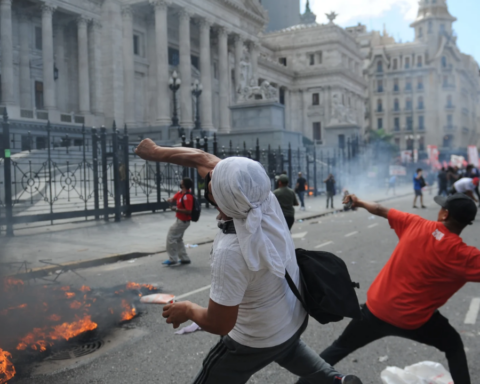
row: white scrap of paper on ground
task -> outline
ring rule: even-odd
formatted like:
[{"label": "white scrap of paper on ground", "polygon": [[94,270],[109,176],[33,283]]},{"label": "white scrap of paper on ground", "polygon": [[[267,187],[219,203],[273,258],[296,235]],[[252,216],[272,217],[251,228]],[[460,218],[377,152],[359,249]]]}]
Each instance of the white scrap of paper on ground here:
[{"label": "white scrap of paper on ground", "polygon": [[175,332],[176,335],[180,335],[193,333],[199,331],[203,331],[196,323],[192,323],[192,324],[183,328],[178,331]]},{"label": "white scrap of paper on ground", "polygon": [[152,294],[145,296],[141,297],[140,301],[143,303],[148,304],[166,304],[175,302],[175,296],[170,294]]},{"label": "white scrap of paper on ground", "polygon": [[401,369],[397,367],[387,367],[381,374],[381,379],[383,384],[422,384],[426,383],[433,384],[453,384],[453,380],[450,374],[441,364],[429,361],[425,361],[404,368],[406,369]]}]

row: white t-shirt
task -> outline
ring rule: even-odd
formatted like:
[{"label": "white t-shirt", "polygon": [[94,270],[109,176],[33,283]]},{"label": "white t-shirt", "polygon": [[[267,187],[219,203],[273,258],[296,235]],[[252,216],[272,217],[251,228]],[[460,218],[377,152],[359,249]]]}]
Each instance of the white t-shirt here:
[{"label": "white t-shirt", "polygon": [[[301,304],[291,291],[285,278],[280,278],[267,270],[254,272],[249,269],[242,255],[237,236],[233,234],[225,234],[220,231],[215,239],[211,254],[212,282],[210,297],[215,303],[225,306],[234,306],[239,305],[238,320],[229,335],[232,339],[245,346],[256,348],[266,348],[279,345],[291,338],[302,325],[307,315]],[[295,258],[287,268],[294,282],[299,286],[299,269]]]},{"label": "white t-shirt", "polygon": [[457,193],[464,193],[468,191],[472,191],[475,190],[475,186],[473,183],[473,179],[471,178],[463,178],[454,183],[454,187]]}]

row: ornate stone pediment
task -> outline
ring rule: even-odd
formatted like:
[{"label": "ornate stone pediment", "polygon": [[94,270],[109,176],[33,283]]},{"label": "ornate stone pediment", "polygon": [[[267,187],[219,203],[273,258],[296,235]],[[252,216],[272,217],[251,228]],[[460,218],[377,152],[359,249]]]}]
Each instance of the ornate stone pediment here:
[{"label": "ornate stone pediment", "polygon": [[261,5],[258,0],[221,0],[225,3],[241,12],[246,15],[259,21],[264,22],[267,20],[267,12]]}]

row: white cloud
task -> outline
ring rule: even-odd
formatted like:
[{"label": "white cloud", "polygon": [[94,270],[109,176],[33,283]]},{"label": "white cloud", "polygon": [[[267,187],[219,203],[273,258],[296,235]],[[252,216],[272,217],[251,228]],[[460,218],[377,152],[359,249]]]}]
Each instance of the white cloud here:
[{"label": "white cloud", "polygon": [[[400,14],[406,21],[410,21],[414,20],[417,14],[418,6],[418,0],[334,0],[330,1],[318,0],[310,0],[310,5],[312,10],[317,16],[317,22],[323,23],[327,21],[325,14],[334,11],[339,15],[335,22],[342,25],[349,24],[355,24],[359,18],[377,18],[382,17],[385,13],[393,8],[399,10]],[[302,0],[302,5],[305,6],[306,0]]]}]

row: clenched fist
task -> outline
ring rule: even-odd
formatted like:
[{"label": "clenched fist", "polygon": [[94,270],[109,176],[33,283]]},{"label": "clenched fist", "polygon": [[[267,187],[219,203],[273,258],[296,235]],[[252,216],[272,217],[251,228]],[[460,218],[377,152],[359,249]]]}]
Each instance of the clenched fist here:
[{"label": "clenched fist", "polygon": [[135,154],[142,158],[142,159],[150,161],[156,161],[156,157],[159,155],[155,156],[156,148],[159,148],[158,147],[152,140],[147,138],[142,141],[135,150]]}]

